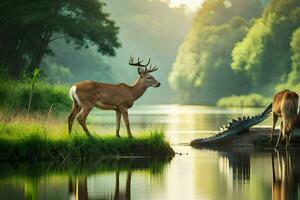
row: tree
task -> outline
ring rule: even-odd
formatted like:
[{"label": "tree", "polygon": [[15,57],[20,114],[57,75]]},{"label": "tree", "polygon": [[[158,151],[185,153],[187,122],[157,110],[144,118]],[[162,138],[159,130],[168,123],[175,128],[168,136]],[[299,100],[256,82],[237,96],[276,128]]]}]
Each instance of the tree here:
[{"label": "tree", "polygon": [[231,52],[236,43],[242,40],[252,22],[251,18],[259,15],[262,10],[261,4],[257,1],[229,0],[216,0],[210,1],[206,0],[194,19],[191,31],[188,33],[178,51],[177,56],[172,68],[169,78],[170,85],[179,93],[183,100],[194,103],[214,104],[220,97],[235,93],[239,94],[250,89],[247,83],[247,77],[242,73],[233,71],[230,66],[231,62]]},{"label": "tree", "polygon": [[245,72],[251,79],[251,84],[257,88],[272,83],[274,84],[279,83],[286,82],[288,73],[291,71],[291,61],[290,38],[292,37],[292,33],[300,26],[300,0],[272,0],[265,9],[261,18],[256,20],[254,24],[249,31],[247,35],[241,42],[237,44],[232,53],[233,61],[231,65],[233,70]]},{"label": "tree", "polygon": [[292,55],[291,59],[292,63],[292,69],[288,77],[288,82],[291,86],[292,85],[300,84],[300,28],[299,28],[294,31],[290,45],[291,45]]},{"label": "tree", "polygon": [[1,25],[0,30],[0,64],[8,69],[9,73],[16,77],[18,77],[22,71],[32,72],[35,67],[39,67],[43,57],[53,53],[49,47],[50,42],[64,38],[68,42],[73,42],[78,48],[83,47],[88,47],[92,45],[96,46],[99,53],[105,55],[114,56],[116,48],[120,46],[117,38],[118,28],[113,21],[109,19],[109,15],[103,11],[104,2],[96,0],[83,1],[79,0],[66,0],[58,1],[46,0],[42,1],[34,0],[26,0],[24,1],[14,0],[1,3],[0,8],[0,21]]}]

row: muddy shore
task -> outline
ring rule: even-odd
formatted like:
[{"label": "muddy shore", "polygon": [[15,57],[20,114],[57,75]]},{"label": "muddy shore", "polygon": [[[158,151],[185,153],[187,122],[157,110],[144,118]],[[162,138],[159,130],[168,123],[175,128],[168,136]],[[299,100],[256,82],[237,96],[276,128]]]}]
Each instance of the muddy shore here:
[{"label": "muddy shore", "polygon": [[[249,129],[251,130],[242,133],[236,136],[225,139],[221,141],[215,142],[208,144],[204,144],[199,141],[201,140],[196,140],[192,141],[191,145],[195,148],[201,148],[217,150],[236,151],[250,151],[259,150],[264,151],[273,150],[275,145],[277,141],[279,131],[280,130],[276,129],[274,137],[273,144],[270,140],[271,136],[271,127],[257,127]],[[290,149],[300,148],[300,128],[294,131],[291,141]],[[278,149],[285,149],[285,143],[283,140]]]}]

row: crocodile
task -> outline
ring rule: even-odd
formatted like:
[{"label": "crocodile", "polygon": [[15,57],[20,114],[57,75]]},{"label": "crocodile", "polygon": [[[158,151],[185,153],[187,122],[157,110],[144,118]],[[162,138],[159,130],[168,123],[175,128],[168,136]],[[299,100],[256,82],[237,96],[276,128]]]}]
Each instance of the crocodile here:
[{"label": "crocodile", "polygon": [[229,140],[241,134],[242,133],[249,131],[250,128],[255,125],[263,121],[268,118],[272,111],[272,102],[263,112],[259,114],[254,116],[240,117],[237,119],[232,119],[227,125],[221,126],[219,131],[215,135],[205,138],[201,138],[193,140],[190,144],[195,147],[209,147],[209,146]]}]

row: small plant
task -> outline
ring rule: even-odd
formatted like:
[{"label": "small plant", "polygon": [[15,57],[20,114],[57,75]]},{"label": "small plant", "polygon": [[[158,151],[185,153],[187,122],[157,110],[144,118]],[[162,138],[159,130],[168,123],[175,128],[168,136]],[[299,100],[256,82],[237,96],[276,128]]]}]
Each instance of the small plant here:
[{"label": "small plant", "polygon": [[39,68],[35,68],[33,74],[32,78],[29,78],[31,85],[30,96],[27,110],[26,121],[27,121],[29,114],[31,106],[32,98],[33,94],[33,90],[36,82],[40,73],[41,70]]}]

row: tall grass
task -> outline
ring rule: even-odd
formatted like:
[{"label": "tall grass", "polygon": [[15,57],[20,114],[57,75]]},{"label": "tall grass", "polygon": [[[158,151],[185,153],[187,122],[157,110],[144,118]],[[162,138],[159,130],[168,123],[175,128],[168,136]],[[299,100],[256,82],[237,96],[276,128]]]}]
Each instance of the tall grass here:
[{"label": "tall grass", "polygon": [[76,129],[72,135],[67,135],[66,124],[51,122],[44,124],[40,122],[32,121],[20,122],[22,118],[9,121],[4,121],[0,122],[0,160],[83,160],[97,159],[100,157],[123,156],[152,156],[156,157],[163,156],[173,156],[174,152],[168,143],[164,139],[164,134],[160,131],[151,131],[144,135],[136,138],[130,139],[126,137],[118,138],[114,136],[103,136],[95,135],[92,137],[88,137],[82,132]]},{"label": "tall grass", "polygon": [[[49,111],[52,104],[53,106],[53,111],[57,113],[61,111],[69,110],[71,106],[71,102],[68,95],[68,86],[64,85],[52,85],[43,81],[38,81],[35,86],[34,90],[32,94],[31,110],[35,112],[45,113]],[[15,81],[5,80],[0,80],[0,111],[8,113],[21,112],[25,112],[28,107],[28,101],[30,97],[31,93],[31,89],[32,85],[28,82]]]}]

